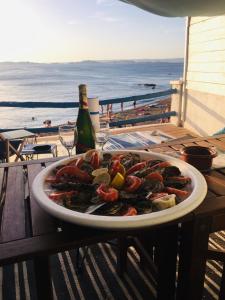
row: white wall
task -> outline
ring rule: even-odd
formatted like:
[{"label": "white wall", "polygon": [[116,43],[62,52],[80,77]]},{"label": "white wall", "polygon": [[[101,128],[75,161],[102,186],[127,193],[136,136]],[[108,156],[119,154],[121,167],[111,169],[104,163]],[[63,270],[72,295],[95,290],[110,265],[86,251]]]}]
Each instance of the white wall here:
[{"label": "white wall", "polygon": [[201,135],[210,135],[214,133],[225,126],[225,15],[222,16],[214,17],[194,17],[190,19],[189,36],[188,56],[187,75],[187,96],[186,119],[183,126]]}]

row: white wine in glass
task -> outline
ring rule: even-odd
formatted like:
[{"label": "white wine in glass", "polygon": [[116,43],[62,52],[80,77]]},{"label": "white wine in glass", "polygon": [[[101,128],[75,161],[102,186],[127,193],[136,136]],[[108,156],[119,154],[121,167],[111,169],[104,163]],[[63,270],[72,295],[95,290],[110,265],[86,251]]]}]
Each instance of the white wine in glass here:
[{"label": "white wine in glass", "polygon": [[96,135],[95,139],[96,137],[96,142],[97,148],[101,148],[99,149],[103,150],[104,146],[107,142],[109,138],[109,122],[105,121],[107,122],[100,122],[100,127],[99,131],[94,135]]},{"label": "white wine in glass", "polygon": [[70,156],[71,156],[73,148],[74,148],[77,142],[77,130],[76,126],[72,125],[63,125],[59,126],[59,138],[62,145],[67,149],[69,157]]}]

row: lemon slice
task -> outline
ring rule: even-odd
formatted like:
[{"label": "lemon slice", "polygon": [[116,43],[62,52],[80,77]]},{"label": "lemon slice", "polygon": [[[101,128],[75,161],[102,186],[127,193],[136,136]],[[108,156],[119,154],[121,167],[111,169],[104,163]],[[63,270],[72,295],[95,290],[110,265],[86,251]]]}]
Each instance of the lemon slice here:
[{"label": "lemon slice", "polygon": [[115,188],[120,189],[123,185],[125,180],[123,175],[122,174],[118,172],[114,177],[111,183],[111,187],[112,186]]},{"label": "lemon slice", "polygon": [[119,173],[123,176],[124,176],[126,172],[125,168],[121,163],[120,165],[120,172]]},{"label": "lemon slice", "polygon": [[99,175],[94,178],[93,181],[94,184],[103,184],[101,183],[108,185],[109,185],[111,181],[111,177],[110,177],[109,173],[103,173]]},{"label": "lemon slice", "polygon": [[108,168],[100,168],[98,169],[97,169],[92,172],[92,176],[96,177],[96,176],[106,173],[108,173]]}]

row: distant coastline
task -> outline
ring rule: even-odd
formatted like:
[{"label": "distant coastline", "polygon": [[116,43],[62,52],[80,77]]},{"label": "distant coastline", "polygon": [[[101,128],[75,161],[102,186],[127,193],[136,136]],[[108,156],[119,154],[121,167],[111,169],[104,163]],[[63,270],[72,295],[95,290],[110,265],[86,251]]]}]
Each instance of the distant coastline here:
[{"label": "distant coastline", "polygon": [[166,63],[164,62],[177,63],[183,63],[184,58],[164,58],[162,59],[119,59],[99,60],[85,60],[75,61],[55,62],[45,62],[25,61],[0,61],[0,64],[78,64],[82,63],[86,64],[103,63],[140,63],[151,62],[156,63],[154,62],[161,63],[159,62]]}]

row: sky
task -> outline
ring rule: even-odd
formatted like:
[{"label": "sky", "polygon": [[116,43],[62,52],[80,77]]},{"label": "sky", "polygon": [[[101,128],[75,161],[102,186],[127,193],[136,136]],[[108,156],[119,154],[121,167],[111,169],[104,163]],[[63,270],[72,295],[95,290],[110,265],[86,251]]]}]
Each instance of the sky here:
[{"label": "sky", "polygon": [[48,63],[53,62],[67,62],[87,60],[137,59],[183,58],[184,46],[185,18],[170,18],[158,16],[142,10],[136,7],[117,0],[0,0],[0,37],[1,41],[0,52],[0,61],[21,61],[44,62]]}]

